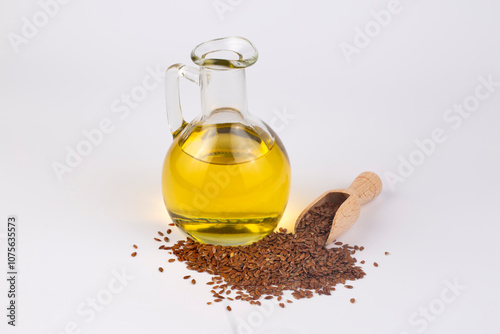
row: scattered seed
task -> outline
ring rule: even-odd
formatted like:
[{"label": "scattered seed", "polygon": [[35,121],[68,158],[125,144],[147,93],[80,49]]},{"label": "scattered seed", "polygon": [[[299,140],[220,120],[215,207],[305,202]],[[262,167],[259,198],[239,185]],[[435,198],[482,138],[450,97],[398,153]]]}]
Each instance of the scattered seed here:
[{"label": "scattered seed", "polygon": [[172,230],[170,229],[169,228],[166,232],[168,233],[166,234],[171,234]]},{"label": "scattered seed", "polygon": [[358,249],[361,251],[365,250],[364,249],[364,247],[362,246]]},{"label": "scattered seed", "polygon": [[378,263],[376,262],[374,262],[374,266],[377,267],[378,267]]},{"label": "scattered seed", "polygon": [[365,261],[363,260],[359,263],[364,264],[365,264]]},{"label": "scattered seed", "polygon": [[135,257],[137,254],[137,252],[134,252],[130,255],[133,257]]},{"label": "scattered seed", "polygon": [[175,259],[169,259],[168,262],[170,263],[175,262]]},{"label": "scattered seed", "polygon": [[290,300],[286,300],[287,303],[294,303]]},{"label": "scattered seed", "polygon": [[226,307],[228,311],[231,311],[232,310],[230,306],[228,306]]},{"label": "scattered seed", "polygon": [[385,254],[386,256],[390,254],[389,252],[385,252]]},{"label": "scattered seed", "polygon": [[211,302],[207,302],[207,305],[211,305],[213,303]]},{"label": "scattered seed", "polygon": [[192,284],[196,284],[196,280],[194,279],[192,279],[191,282]]},{"label": "scattered seed", "polygon": [[138,247],[138,246],[134,244],[133,247],[133,248],[137,249]]},{"label": "scattered seed", "polygon": [[161,267],[159,267],[159,271],[162,272],[165,270]]},{"label": "scattered seed", "polygon": [[281,308],[285,308],[285,304],[283,303],[279,303],[279,305]]},{"label": "scattered seed", "polygon": [[351,303],[355,303],[355,299],[353,298],[351,298],[350,301]]},{"label": "scattered seed", "polygon": [[190,275],[186,275],[188,276],[184,276],[183,279],[188,279],[192,276]]},{"label": "scattered seed", "polygon": [[344,287],[348,289],[352,289],[354,287],[350,285],[345,285]]},{"label": "scattered seed", "polygon": [[155,238],[153,239],[159,242],[162,241],[158,238]]},{"label": "scattered seed", "polygon": [[273,298],[273,296],[266,296],[264,299],[268,300]]},{"label": "scattered seed", "polygon": [[164,234],[160,231],[158,231],[158,233],[160,236],[164,236]]},{"label": "scattered seed", "polygon": [[223,300],[221,299],[215,299],[214,302],[220,302]]},{"label": "scattered seed", "polygon": [[168,237],[164,237],[164,241],[167,242],[169,242],[170,241]]}]

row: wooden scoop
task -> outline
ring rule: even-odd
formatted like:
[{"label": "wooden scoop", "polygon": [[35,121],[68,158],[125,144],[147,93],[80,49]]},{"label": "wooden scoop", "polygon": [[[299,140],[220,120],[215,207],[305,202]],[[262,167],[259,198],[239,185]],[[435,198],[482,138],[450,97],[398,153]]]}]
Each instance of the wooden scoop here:
[{"label": "wooden scoop", "polygon": [[348,189],[341,189],[328,191],[319,197],[300,214],[296,222],[295,229],[301,220],[307,213],[310,209],[321,205],[328,202],[335,203],[340,205],[333,219],[330,232],[325,245],[329,244],[353,225],[360,215],[360,205],[369,202],[380,194],[382,189],[382,183],[380,179],[375,173],[369,172],[363,172],[355,179]]}]

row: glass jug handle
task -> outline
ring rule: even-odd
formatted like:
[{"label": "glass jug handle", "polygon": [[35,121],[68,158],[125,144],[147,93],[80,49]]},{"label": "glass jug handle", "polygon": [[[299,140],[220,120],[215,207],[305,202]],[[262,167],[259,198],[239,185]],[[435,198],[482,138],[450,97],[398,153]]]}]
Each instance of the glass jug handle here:
[{"label": "glass jug handle", "polygon": [[188,66],[181,64],[174,64],[167,69],[165,77],[166,103],[167,117],[170,129],[174,138],[182,131],[187,124],[183,118],[180,102],[179,84],[178,77],[183,77],[199,85],[199,69],[194,67]]}]

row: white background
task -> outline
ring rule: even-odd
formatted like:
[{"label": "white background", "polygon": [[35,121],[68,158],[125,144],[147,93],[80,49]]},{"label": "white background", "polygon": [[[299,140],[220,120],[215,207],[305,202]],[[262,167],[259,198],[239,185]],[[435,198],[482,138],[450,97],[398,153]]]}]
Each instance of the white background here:
[{"label": "white background", "polygon": [[[41,9],[37,1],[1,1],[0,122],[0,268],[6,268],[6,222],[9,215],[19,216],[19,242],[18,327],[6,326],[7,281],[0,279],[1,333],[280,333],[496,333],[500,331],[499,249],[499,131],[500,86],[466,117],[452,122],[443,118],[453,105],[472,101],[480,77],[500,82],[500,2],[493,0],[447,0],[443,1],[401,0],[399,11],[381,31],[372,32],[371,42],[348,60],[339,48],[343,42],[353,45],[357,28],[372,27],[373,13],[387,8],[389,1],[235,1],[229,3],[231,9],[219,14],[211,1],[73,1],[61,6],[42,28],[15,49],[8,36],[22,36],[23,17],[32,22]],[[150,67],[163,69],[176,62],[190,63],[189,53],[199,42],[230,35],[244,36],[254,43],[261,54],[258,62],[247,71],[250,111],[267,122],[273,122],[289,153],[293,171],[291,198],[281,226],[291,226],[298,213],[318,195],[329,189],[346,187],[361,171],[372,170],[383,178],[385,189],[379,198],[363,207],[359,221],[340,240],[367,247],[357,258],[367,260],[365,279],[354,282],[354,290],[340,289],[332,295],[297,301],[283,309],[268,305],[268,311],[239,302],[232,303],[233,312],[226,312],[225,305],[205,306],[210,297],[206,275],[194,273],[200,284],[194,286],[181,278],[189,273],[182,263],[168,264],[166,254],[159,252],[152,238],[170,222],[163,205],[160,183],[162,161],[172,139],[167,126],[162,83],[125,117],[112,111],[111,104],[140,84]],[[74,149],[85,138],[81,131],[95,129],[104,118],[113,121],[113,129],[93,151],[59,181],[52,163],[65,163],[68,147]],[[134,277],[94,318],[76,310],[89,299],[104,295],[113,279],[113,269]],[[191,119],[199,111],[199,93],[196,86],[182,82],[181,90],[186,119]],[[415,141],[427,139],[439,128],[447,139],[426,155],[419,153]],[[419,163],[391,188],[386,173],[397,174],[401,159],[411,159]],[[464,288],[454,295],[446,286],[455,283]],[[140,245],[138,257],[130,258],[133,243]],[[428,321],[420,313],[430,308]],[[162,274],[157,269],[160,265],[167,269]]]}]

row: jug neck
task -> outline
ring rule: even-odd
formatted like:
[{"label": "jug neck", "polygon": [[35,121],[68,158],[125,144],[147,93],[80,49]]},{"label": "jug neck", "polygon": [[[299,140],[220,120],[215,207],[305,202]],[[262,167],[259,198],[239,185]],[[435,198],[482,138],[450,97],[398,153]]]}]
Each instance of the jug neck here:
[{"label": "jug neck", "polygon": [[218,69],[201,66],[200,71],[201,101],[203,115],[208,116],[214,112],[230,109],[238,111],[244,116],[248,114],[247,107],[246,78],[244,69]]}]

